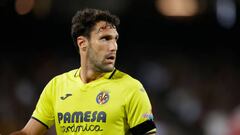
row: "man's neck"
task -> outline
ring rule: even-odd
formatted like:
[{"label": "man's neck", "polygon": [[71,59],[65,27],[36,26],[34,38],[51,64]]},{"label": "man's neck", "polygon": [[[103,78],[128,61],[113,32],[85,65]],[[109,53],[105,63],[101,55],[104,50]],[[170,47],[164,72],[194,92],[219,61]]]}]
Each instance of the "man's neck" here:
[{"label": "man's neck", "polygon": [[100,78],[104,75],[104,73],[98,72],[95,71],[91,69],[87,69],[83,67],[82,66],[79,75],[80,73],[80,77],[83,83],[87,83],[91,82]]}]

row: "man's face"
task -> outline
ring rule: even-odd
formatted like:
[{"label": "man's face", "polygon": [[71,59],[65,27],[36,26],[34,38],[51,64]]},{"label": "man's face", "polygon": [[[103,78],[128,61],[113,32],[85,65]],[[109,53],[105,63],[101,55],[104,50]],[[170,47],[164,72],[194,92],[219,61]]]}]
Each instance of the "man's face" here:
[{"label": "man's face", "polygon": [[87,52],[87,58],[89,59],[89,63],[95,71],[100,72],[109,72],[113,70],[114,68],[116,58],[117,46],[118,33],[115,27],[103,21],[101,21],[97,23],[94,28],[90,34],[89,45]]}]

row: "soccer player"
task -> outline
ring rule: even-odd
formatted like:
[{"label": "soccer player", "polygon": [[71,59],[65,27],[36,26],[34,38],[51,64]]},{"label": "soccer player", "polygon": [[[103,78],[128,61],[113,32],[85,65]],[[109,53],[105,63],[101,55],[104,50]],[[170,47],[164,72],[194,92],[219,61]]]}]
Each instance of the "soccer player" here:
[{"label": "soccer player", "polygon": [[120,71],[115,68],[115,63],[118,46],[117,41],[119,36],[117,30],[120,22],[118,17],[107,11],[87,8],[77,12],[72,19],[72,30],[71,34],[77,49],[80,54],[81,66],[77,69],[72,70],[55,77],[46,85],[41,95],[31,118],[24,128],[11,134],[12,135],[43,135],[47,130],[49,128],[55,124],[57,134],[60,135],[64,134],[69,135],[135,135],[156,134],[156,128],[154,123],[151,105],[148,96],[141,83],[127,74]]}]

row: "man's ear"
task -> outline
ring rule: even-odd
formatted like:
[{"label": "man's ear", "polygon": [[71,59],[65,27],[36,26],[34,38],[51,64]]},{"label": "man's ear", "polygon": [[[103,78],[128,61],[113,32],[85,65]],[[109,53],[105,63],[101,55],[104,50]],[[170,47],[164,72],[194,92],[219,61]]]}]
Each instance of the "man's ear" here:
[{"label": "man's ear", "polygon": [[79,50],[87,51],[86,50],[88,42],[88,39],[87,38],[83,36],[79,36],[78,38],[77,36],[77,44],[79,48]]}]

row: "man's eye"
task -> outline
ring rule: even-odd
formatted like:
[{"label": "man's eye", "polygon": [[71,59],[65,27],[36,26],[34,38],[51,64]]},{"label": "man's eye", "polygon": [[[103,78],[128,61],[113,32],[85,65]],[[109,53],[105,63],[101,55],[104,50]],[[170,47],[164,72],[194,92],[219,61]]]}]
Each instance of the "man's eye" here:
[{"label": "man's eye", "polygon": [[103,41],[107,41],[111,39],[108,37],[102,37],[101,40]]}]

